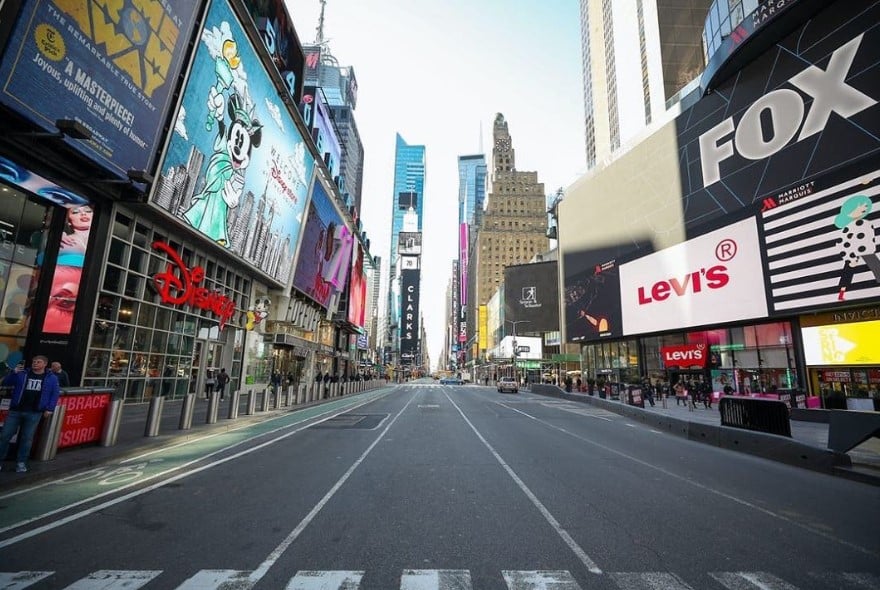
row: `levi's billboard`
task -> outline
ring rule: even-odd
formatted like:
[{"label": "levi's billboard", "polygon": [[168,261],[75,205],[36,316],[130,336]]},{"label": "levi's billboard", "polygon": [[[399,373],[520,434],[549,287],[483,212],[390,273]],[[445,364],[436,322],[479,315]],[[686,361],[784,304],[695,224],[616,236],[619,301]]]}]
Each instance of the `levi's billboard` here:
[{"label": "levi's billboard", "polygon": [[623,332],[628,335],[684,328],[768,316],[759,244],[755,219],[749,218],[620,266],[620,285]]}]

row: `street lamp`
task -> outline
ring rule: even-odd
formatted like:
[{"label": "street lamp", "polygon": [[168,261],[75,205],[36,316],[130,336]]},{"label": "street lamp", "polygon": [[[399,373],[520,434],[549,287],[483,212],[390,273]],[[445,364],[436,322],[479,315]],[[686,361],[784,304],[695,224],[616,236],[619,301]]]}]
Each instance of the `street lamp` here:
[{"label": "street lamp", "polygon": [[516,361],[518,353],[518,348],[516,330],[516,325],[523,323],[530,323],[530,320],[505,320],[505,322],[513,325],[513,373],[514,379],[518,384],[519,382],[517,371],[517,365]]}]

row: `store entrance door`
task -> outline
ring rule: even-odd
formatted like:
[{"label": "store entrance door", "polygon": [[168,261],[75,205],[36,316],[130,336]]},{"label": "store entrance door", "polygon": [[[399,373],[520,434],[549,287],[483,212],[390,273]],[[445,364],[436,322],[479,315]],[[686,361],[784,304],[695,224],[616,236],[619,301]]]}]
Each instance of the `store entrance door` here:
[{"label": "store entrance door", "polygon": [[206,391],[206,381],[211,374],[215,379],[222,365],[223,345],[217,342],[196,340],[194,344],[189,389],[189,393],[195,393],[199,396],[204,396]]}]

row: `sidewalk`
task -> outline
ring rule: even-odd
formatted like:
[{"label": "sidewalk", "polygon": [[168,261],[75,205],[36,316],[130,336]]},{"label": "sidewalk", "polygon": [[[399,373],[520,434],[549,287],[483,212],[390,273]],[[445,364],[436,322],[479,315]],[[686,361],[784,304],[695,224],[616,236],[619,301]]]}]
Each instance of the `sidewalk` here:
[{"label": "sidewalk", "polygon": [[[556,386],[535,385],[530,392],[600,406],[604,409],[634,418],[647,423],[662,422],[667,419],[690,425],[700,425],[737,433],[742,438],[754,436],[759,437],[756,442],[760,446],[762,438],[772,444],[779,440],[796,442],[816,451],[817,455],[832,454],[828,447],[829,424],[825,423],[791,420],[791,438],[730,428],[721,426],[721,419],[716,402],[709,410],[699,404],[694,410],[685,405],[676,405],[675,398],[667,398],[665,409],[661,400],[655,399],[655,406],[651,407],[647,401],[644,409],[626,404],[616,400],[604,399],[584,393],[568,393]],[[852,465],[848,467],[835,467],[832,473],[880,486],[880,439],[872,438],[846,453]],[[770,453],[760,455],[781,461]],[[743,445],[737,448],[746,452],[752,452]],[[701,440],[695,436],[687,436],[693,440]],[[686,431],[694,430],[689,426]],[[816,467],[804,465],[811,469]]]}]

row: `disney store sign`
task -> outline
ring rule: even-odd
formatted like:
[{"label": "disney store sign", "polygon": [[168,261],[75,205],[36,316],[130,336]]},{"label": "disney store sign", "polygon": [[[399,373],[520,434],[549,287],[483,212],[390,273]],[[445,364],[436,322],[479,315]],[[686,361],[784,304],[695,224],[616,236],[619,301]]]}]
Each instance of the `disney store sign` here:
[{"label": "disney store sign", "polygon": [[219,319],[219,329],[223,330],[227,322],[235,313],[235,302],[221,293],[210,290],[200,285],[206,276],[204,270],[200,265],[189,269],[183,262],[179,254],[165,242],[156,241],[151,244],[153,249],[166,253],[170,259],[164,272],[158,273],[153,276],[153,283],[164,304],[178,306],[189,305],[195,308],[212,311]]}]

